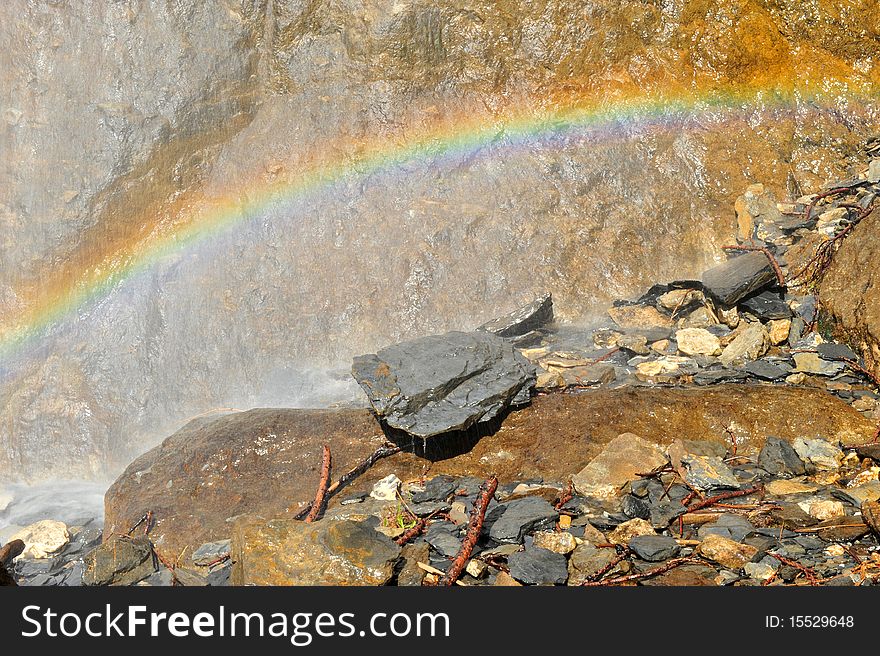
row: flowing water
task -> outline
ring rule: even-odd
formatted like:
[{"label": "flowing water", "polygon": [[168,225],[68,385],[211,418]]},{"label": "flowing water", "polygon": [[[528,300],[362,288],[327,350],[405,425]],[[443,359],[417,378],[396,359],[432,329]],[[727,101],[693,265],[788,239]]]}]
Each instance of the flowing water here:
[{"label": "flowing water", "polygon": [[[0,481],[21,484],[60,479],[109,480],[132,459],[194,416],[210,411],[264,406],[315,407],[362,401],[347,372],[351,357],[406,337],[475,326],[549,289],[561,320],[575,323],[601,311],[609,299],[637,294],[655,281],[697,276],[735,235],[734,199],[749,183],[764,182],[781,200],[848,174],[863,141],[879,126],[880,21],[874,0],[737,0],[732,2],[669,0],[493,2],[226,0],[214,3],[89,0],[80,4],[11,0],[0,7],[0,415]],[[62,510],[60,501],[37,490],[27,494]],[[11,505],[6,522],[17,522],[30,512]]]}]

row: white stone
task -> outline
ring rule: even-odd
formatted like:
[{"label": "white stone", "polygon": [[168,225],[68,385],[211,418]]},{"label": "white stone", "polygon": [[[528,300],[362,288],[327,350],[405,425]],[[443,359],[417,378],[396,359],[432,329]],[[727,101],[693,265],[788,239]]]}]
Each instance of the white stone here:
[{"label": "white stone", "polygon": [[373,498],[384,501],[392,501],[396,499],[401,480],[396,475],[392,473],[374,484],[370,494]]},{"label": "white stone", "polygon": [[798,455],[803,461],[811,464],[818,470],[832,471],[838,469],[844,457],[843,451],[831,443],[821,439],[807,439],[798,437],[793,443],[793,447]]},{"label": "white stone", "polygon": [[823,521],[846,515],[844,506],[840,501],[832,500],[819,500],[817,501],[806,501],[798,504],[804,511],[813,517]]},{"label": "white stone", "polygon": [[67,527],[63,522],[52,520],[42,520],[24,528],[10,537],[9,542],[18,539],[25,543],[25,549],[20,557],[27,557],[37,559],[47,558],[56,553],[69,543],[70,537]]},{"label": "white stone", "polygon": [[685,328],[675,332],[675,338],[678,345],[678,350],[687,355],[715,355],[721,353],[721,346],[718,337],[706,330],[701,328]]}]

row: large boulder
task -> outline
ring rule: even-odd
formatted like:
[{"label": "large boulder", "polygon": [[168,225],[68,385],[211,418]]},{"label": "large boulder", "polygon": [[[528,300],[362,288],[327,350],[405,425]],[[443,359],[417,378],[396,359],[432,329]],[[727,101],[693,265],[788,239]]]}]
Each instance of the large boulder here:
[{"label": "large boulder", "polygon": [[880,377],[880,266],[880,212],[875,211],[861,222],[843,242],[835,255],[819,289],[822,310],[837,337],[853,346],[863,357],[867,367],[875,376]]},{"label": "large boulder", "polygon": [[243,518],[234,525],[232,545],[233,570],[230,583],[237,585],[382,585],[391,579],[396,561],[401,551],[397,544],[365,523],[345,520],[338,521],[326,520],[310,523],[288,519],[266,520],[255,518]]},{"label": "large boulder", "polygon": [[[381,426],[369,410],[285,410],[263,409],[194,421],[133,462],[108,490],[106,497],[105,536],[125,532],[150,509],[156,521],[149,535],[162,554],[181,554],[181,564],[187,566],[194,550],[206,542],[231,538],[234,518],[244,514],[275,518],[289,517],[313,498],[320,474],[322,444],[328,444],[332,449],[334,481],[385,442]],[[875,424],[827,392],[809,388],[726,385],[711,388],[666,389],[656,388],[601,389],[578,395],[556,394],[535,397],[530,405],[506,416],[498,430],[471,444],[466,452],[432,463],[432,475],[487,477],[495,472],[501,481],[536,479],[564,483],[597,456],[605,445],[627,431],[655,443],[666,446],[677,439],[712,440],[730,446],[726,427],[735,426],[739,454],[757,454],[769,434],[791,441],[798,437],[820,437],[849,444],[870,442]],[[368,493],[374,482],[394,472],[404,482],[422,477],[426,460],[406,451],[380,461],[341,494],[330,499],[329,515],[348,494]]]},{"label": "large boulder", "polygon": [[366,393],[373,408],[384,424],[412,435],[425,438],[452,431],[464,431],[477,423],[492,420],[508,408],[520,406],[529,402],[531,389],[536,381],[536,368],[501,337],[480,331],[471,333],[455,332],[418,338],[390,346],[377,353],[355,357],[351,372]]},{"label": "large boulder", "polygon": [[306,374],[400,340],[479,324],[549,288],[559,320],[587,320],[612,299],[629,297],[655,281],[698,277],[733,239],[735,196],[757,176],[777,198],[815,188],[858,161],[857,145],[877,126],[876,1],[811,3],[807,12],[801,0],[665,3],[640,0],[365,0],[337,2],[278,0],[139,2],[0,1],[0,364],[0,477],[28,479],[114,474],[186,419],[217,407],[323,406],[338,399],[331,380]]}]

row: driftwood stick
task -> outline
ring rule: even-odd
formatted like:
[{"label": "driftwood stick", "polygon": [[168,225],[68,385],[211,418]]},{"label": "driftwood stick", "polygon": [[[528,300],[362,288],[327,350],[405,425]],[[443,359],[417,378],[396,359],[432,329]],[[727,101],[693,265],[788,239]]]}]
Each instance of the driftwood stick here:
[{"label": "driftwood stick", "polygon": [[757,486],[748,489],[722,493],[708,498],[687,507],[687,512],[692,513],[697,510],[711,506],[725,500],[748,495],[760,492],[761,488]]},{"label": "driftwood stick", "polygon": [[417,522],[414,526],[407,530],[397,538],[395,540],[396,543],[402,546],[423,532],[427,524],[427,520],[424,518],[419,518]]},{"label": "driftwood stick", "polygon": [[[348,471],[336,482],[327,489],[326,499],[328,500],[366,471],[380,459],[393,455],[401,451],[400,447],[387,443],[376,450],[367,458]],[[312,502],[297,511],[293,519],[302,519],[310,513],[312,508]]]},{"label": "driftwood stick", "polygon": [[616,585],[632,581],[636,581],[652,577],[669,571],[681,565],[692,563],[702,563],[702,559],[690,557],[683,557],[670,560],[663,565],[647,571],[598,581],[588,581],[581,584],[584,586],[601,586]]},{"label": "driftwood stick", "polygon": [[329,447],[324,445],[322,451],[322,468],[320,481],[316,493],[315,499],[307,516],[305,522],[309,523],[315,521],[323,511],[324,506],[326,502],[328,490],[330,484],[331,454]]},{"label": "driftwood stick", "polygon": [[480,494],[471,512],[467,531],[463,542],[457,554],[447,572],[441,579],[438,584],[448,586],[454,585],[465,568],[472,552],[479,538],[488,505],[493,497],[498,485],[497,477],[493,475],[480,486]]}]

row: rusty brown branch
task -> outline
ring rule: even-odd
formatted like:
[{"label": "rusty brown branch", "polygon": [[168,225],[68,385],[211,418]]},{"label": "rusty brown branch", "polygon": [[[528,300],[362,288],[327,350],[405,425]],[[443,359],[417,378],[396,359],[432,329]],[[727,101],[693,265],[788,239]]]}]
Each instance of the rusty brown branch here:
[{"label": "rusty brown branch", "polygon": [[425,518],[420,518],[414,526],[407,530],[397,538],[395,540],[396,543],[401,546],[405,544],[410,540],[418,536],[425,529],[427,522]]},{"label": "rusty brown branch", "polygon": [[793,560],[776,553],[771,553],[770,556],[784,564],[792,567],[803,573],[810,583],[812,585],[818,585],[819,577],[814,570]]},{"label": "rusty brown branch", "polygon": [[[369,456],[347,472],[336,482],[327,489],[327,501],[331,498],[354,480],[365,472],[380,459],[393,455],[401,451],[400,447],[388,443],[380,447]],[[313,503],[309,503],[294,514],[294,519],[302,519],[310,513]]]},{"label": "rusty brown branch", "polygon": [[704,562],[701,559],[692,557],[682,557],[673,559],[658,567],[644,572],[617,577],[598,581],[588,581],[583,583],[582,586],[608,586],[613,585],[650,578],[669,571],[679,566],[692,563],[696,564]]},{"label": "rusty brown branch", "polygon": [[328,446],[324,445],[322,449],[322,461],[321,478],[316,493],[315,499],[312,504],[311,509],[305,519],[306,524],[316,521],[322,513],[327,499],[327,495],[330,483],[331,457],[331,452]]},{"label": "rusty brown branch", "polygon": [[758,486],[746,489],[723,493],[708,498],[687,507],[687,512],[691,513],[697,510],[711,506],[728,499],[744,496],[760,492],[762,488]]},{"label": "rusty brown branch", "polygon": [[619,553],[610,561],[608,563],[586,579],[581,585],[587,585],[592,582],[599,581],[608,573],[614,569],[618,564],[628,557],[631,553],[627,547],[623,547],[620,553]]},{"label": "rusty brown branch", "polygon": [[731,246],[722,246],[722,250],[737,250],[751,252],[760,252],[765,255],[774,271],[778,285],[783,288],[787,287],[785,277],[775,256],[768,248],[764,247],[737,245]]},{"label": "rusty brown branch", "polygon": [[494,495],[498,485],[497,477],[492,476],[480,486],[480,495],[474,503],[465,537],[458,553],[446,573],[438,584],[446,586],[454,585],[466,566],[480,535],[487,508]]}]

